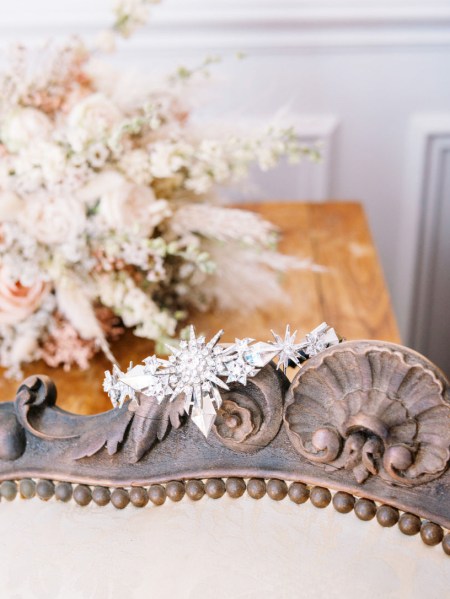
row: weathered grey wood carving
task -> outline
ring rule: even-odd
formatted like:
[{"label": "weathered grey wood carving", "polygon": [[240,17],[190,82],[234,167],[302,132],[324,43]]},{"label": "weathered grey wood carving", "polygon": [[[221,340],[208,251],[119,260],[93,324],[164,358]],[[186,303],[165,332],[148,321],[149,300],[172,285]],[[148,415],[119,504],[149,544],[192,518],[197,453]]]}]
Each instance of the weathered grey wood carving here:
[{"label": "weathered grey wood carving", "polygon": [[379,476],[390,483],[417,485],[437,478],[445,471],[450,455],[450,404],[445,382],[438,374],[410,352],[401,351],[386,346],[360,342],[349,346],[342,346],[327,354],[310,361],[298,374],[290,388],[286,402],[285,419],[289,436],[296,449],[307,459],[337,469],[345,468],[352,471],[358,483],[363,483],[369,475]]},{"label": "weathered grey wood carving", "polygon": [[387,503],[450,527],[450,473],[448,468],[450,444],[450,395],[448,381],[434,365],[412,350],[383,342],[355,341],[332,347],[307,361],[291,382],[271,364],[265,367],[245,386],[232,382],[230,391],[222,392],[222,404],[208,439],[184,416],[182,395],[173,402],[164,401],[160,404],[147,398],[95,416],[78,416],[59,409],[56,404],[56,388],[48,378],[36,376],[22,382],[14,402],[0,404],[0,480],[15,480],[32,477],[116,487],[143,485],[191,478],[240,477],[277,478],[321,485]]}]

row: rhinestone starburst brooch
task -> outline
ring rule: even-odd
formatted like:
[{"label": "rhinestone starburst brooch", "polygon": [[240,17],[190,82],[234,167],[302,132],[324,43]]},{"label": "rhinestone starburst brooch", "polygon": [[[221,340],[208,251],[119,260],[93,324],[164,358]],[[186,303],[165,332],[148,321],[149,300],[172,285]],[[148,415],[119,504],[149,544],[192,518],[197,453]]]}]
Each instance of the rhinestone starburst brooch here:
[{"label": "rhinestone starburst brooch", "polygon": [[196,336],[194,326],[190,327],[189,340],[181,340],[177,347],[167,345],[170,354],[167,360],[152,356],[145,358],[143,363],[135,366],[131,364],[125,374],[115,365],[112,372],[106,371],[103,387],[108,394],[114,407],[122,407],[126,399],[130,400],[129,409],[135,409],[141,400],[152,400],[160,403],[165,400],[172,401],[183,395],[184,409],[205,436],[208,436],[222,402],[220,389],[229,390],[228,383],[237,382],[246,385],[247,379],[253,377],[272,360],[277,359],[277,367],[285,371],[289,365],[299,366],[306,359],[341,341],[334,330],[323,322],[296,344],[296,330],[292,335],[288,324],[283,337],[272,331],[274,341],[258,342],[250,338],[238,339],[232,344],[220,344],[222,329],[208,343],[204,336]]}]

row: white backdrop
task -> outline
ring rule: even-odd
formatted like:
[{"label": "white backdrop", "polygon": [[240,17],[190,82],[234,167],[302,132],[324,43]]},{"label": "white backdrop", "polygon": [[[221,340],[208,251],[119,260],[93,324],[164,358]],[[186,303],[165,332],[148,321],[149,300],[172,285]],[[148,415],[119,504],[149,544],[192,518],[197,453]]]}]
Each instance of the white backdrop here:
[{"label": "white backdrop", "polygon": [[[317,135],[325,137],[327,148],[324,164],[313,170],[309,166],[302,170],[284,167],[258,181],[263,188],[253,191],[254,199],[355,199],[364,202],[392,295],[405,343],[412,343],[450,371],[450,353],[446,346],[450,335],[450,243],[448,239],[450,220],[450,1],[420,0],[354,0],[303,1],[287,0],[168,0],[153,8],[152,24],[125,46],[120,59],[149,71],[185,64],[197,64],[206,54],[217,53],[227,58],[217,70],[219,79],[203,117],[267,120],[281,107],[287,107],[305,139]],[[91,36],[108,22],[110,0],[1,0],[0,38],[2,46],[19,37],[26,42],[76,32]],[[248,58],[239,62],[233,58],[235,51],[244,51]]]}]

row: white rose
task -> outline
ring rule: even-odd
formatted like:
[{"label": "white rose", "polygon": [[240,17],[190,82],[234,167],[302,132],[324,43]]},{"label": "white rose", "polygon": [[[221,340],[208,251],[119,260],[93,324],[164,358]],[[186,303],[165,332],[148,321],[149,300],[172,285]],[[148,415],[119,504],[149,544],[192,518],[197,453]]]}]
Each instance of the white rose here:
[{"label": "white rose", "polygon": [[42,112],[33,108],[18,108],[8,115],[2,125],[0,132],[0,138],[3,143],[10,152],[16,152],[37,140],[42,140],[47,139],[51,136],[52,126],[50,119]]},{"label": "white rose", "polygon": [[17,218],[20,214],[23,208],[23,201],[18,195],[13,192],[9,191],[4,191],[0,190],[0,222],[17,220]]},{"label": "white rose", "polygon": [[92,142],[104,141],[105,137],[111,134],[114,127],[124,118],[121,112],[114,103],[101,93],[96,93],[86,97],[74,106],[69,114],[67,122],[67,138],[69,143],[76,152],[84,151]]},{"label": "white rose", "polygon": [[39,242],[49,245],[66,244],[71,242],[84,230],[86,222],[85,207],[80,201],[72,197],[51,196],[43,192],[32,196],[24,203],[24,212],[21,224],[27,232]]},{"label": "white rose", "polygon": [[106,226],[114,230],[138,230],[145,235],[150,235],[156,226],[170,214],[168,203],[164,200],[157,200],[152,189],[148,187],[134,184],[128,181],[120,173],[113,171],[107,171],[98,175],[79,192],[78,197],[84,201],[90,203],[100,200],[98,211],[98,216]]}]

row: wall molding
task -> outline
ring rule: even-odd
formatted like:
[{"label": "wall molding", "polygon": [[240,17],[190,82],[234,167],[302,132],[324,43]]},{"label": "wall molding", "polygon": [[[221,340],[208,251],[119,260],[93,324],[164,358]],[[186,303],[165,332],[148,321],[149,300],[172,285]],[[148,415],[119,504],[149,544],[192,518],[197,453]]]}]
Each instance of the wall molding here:
[{"label": "wall molding", "polygon": [[448,176],[450,148],[450,113],[418,115],[411,120],[405,175],[404,201],[401,210],[397,278],[394,289],[399,325],[404,342],[427,354],[432,352],[430,333],[431,312],[446,298],[433,298],[433,291],[436,286],[436,265],[439,240],[437,233],[443,202],[448,200],[445,181]]},{"label": "wall molding", "polygon": [[[203,1],[187,1],[181,5],[167,3],[152,8],[153,13],[151,24],[131,41],[130,46],[145,49],[176,50],[182,48],[189,51],[210,48],[220,50],[237,49],[258,51],[269,48],[283,50],[299,50],[311,48],[394,47],[428,46],[433,47],[450,46],[450,6],[437,5],[421,6],[414,4],[361,5],[346,3],[332,7],[285,1],[276,3],[244,1],[240,2],[207,2]],[[11,39],[34,40],[80,32],[84,35],[94,35],[108,23],[109,13],[105,10],[92,9],[84,2],[68,7],[66,11],[51,10],[52,2],[47,0],[48,10],[43,6],[25,11],[10,6],[7,14],[2,14],[0,33],[2,44]]]}]

